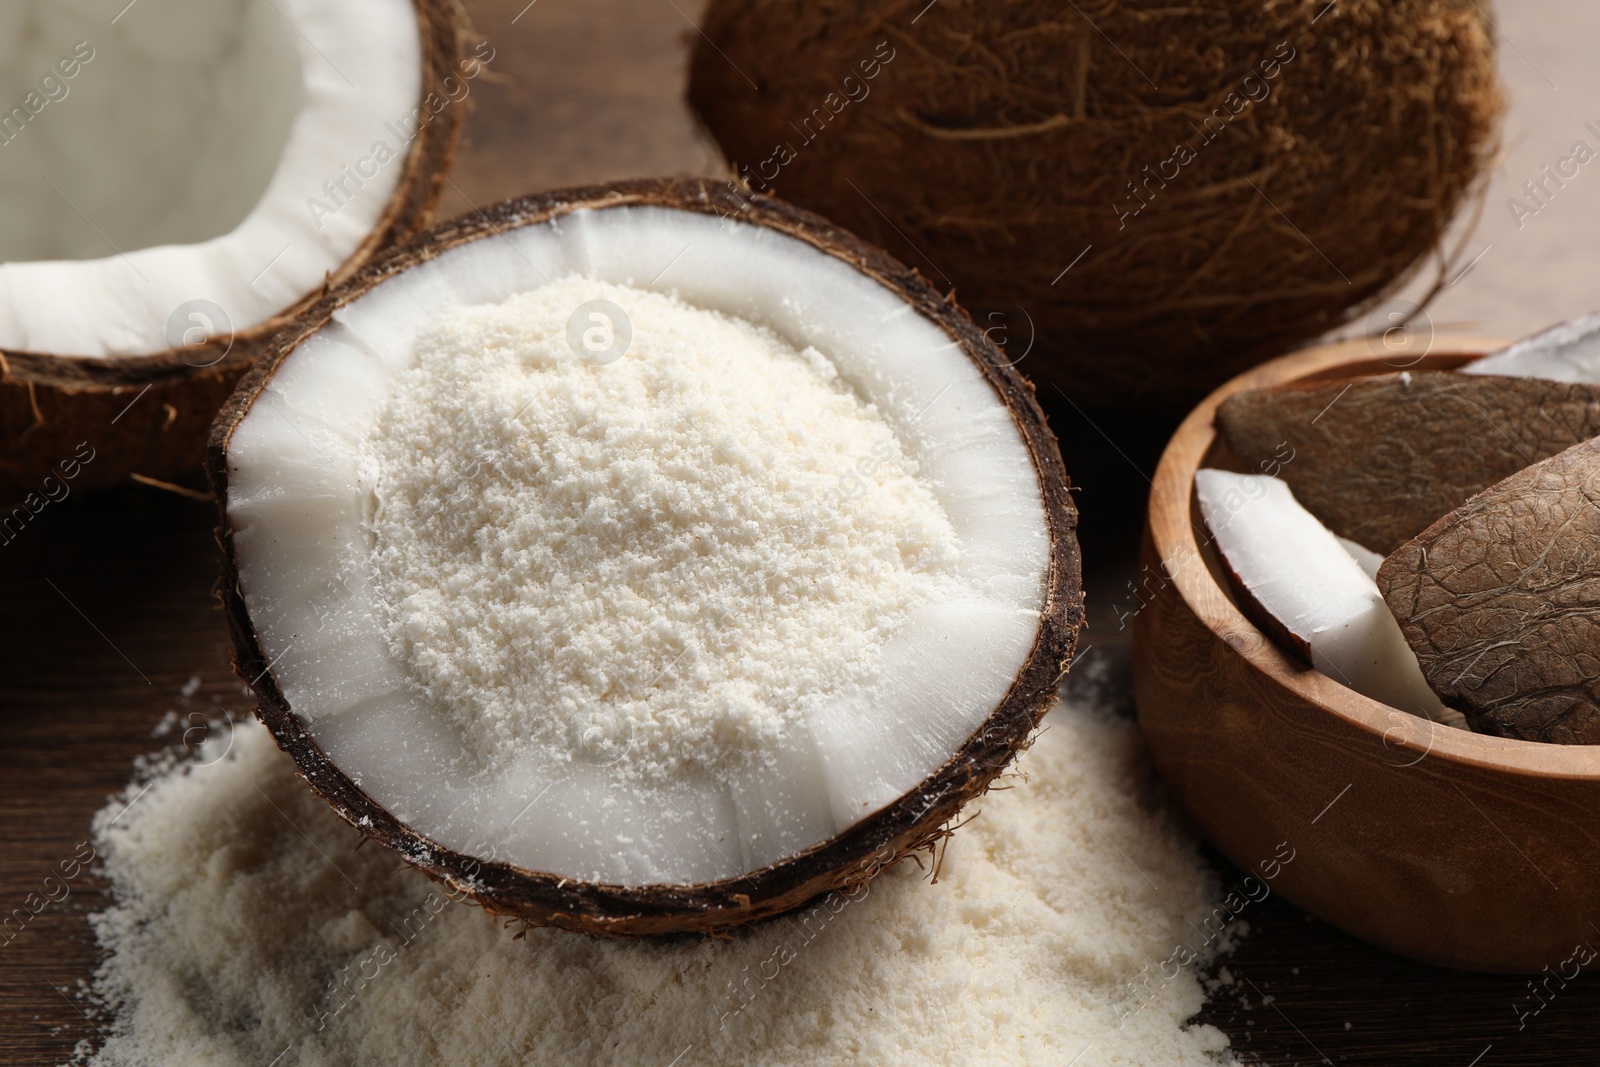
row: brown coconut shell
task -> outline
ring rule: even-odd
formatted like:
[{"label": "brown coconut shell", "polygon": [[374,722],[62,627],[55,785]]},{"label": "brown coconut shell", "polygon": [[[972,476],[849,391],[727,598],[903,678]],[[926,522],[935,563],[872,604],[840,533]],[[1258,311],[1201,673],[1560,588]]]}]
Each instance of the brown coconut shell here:
[{"label": "brown coconut shell", "polygon": [[[893,258],[823,219],[780,201],[742,194],[713,179],[661,179],[558,191],[507,201],[424,232],[327,293],[278,336],[224,407],[212,429],[206,465],[220,510],[224,570],[220,593],[234,638],[237,672],[257,690],[257,714],[296,764],[301,778],[359,832],[396,851],[406,862],[488,909],[523,921],[615,937],[684,933],[715,934],[799,907],[822,894],[862,884],[885,866],[937,840],[964,804],[984,792],[1028,743],[1071,661],[1084,615],[1076,512],[1064,463],[1031,388],[963,311]],[[739,877],[705,884],[628,886],[585,883],[452,850],[409,827],[365,792],[327,756],[296,716],[275,680],[241,593],[228,516],[228,447],[233,432],[286,356],[328,323],[333,312],[383,281],[455,247],[584,208],[599,209],[623,205],[649,205],[736,218],[798,238],[892,289],[951,336],[971,358],[1017,423],[1040,480],[1052,549],[1039,630],[1026,662],[992,713],[948,761],[896,802],[861,820],[837,837],[781,862]]]},{"label": "brown coconut shell", "polygon": [[[0,352],[0,489],[33,490],[86,440],[96,456],[77,470],[75,486],[89,488],[120,484],[134,474],[169,482],[201,469],[207,433],[215,414],[248,368],[270,349],[270,336],[317,304],[326,290],[356,274],[380,252],[428,225],[458,144],[463,117],[460,107],[445,107],[420,129],[411,145],[396,191],[370,233],[323,285],[264,322],[196,346],[131,357],[91,358],[12,350]],[[474,36],[460,0],[414,0],[423,48],[422,97],[443,92],[443,82],[465,58]]]},{"label": "brown coconut shell", "polygon": [[1544,458],[1480,492],[1392,553],[1379,570],[1376,581],[1429,682],[1442,699],[1462,711],[1474,730],[1497,736],[1557,744],[1600,744],[1600,561],[1593,548],[1600,539],[1600,440],[1598,436]]},{"label": "brown coconut shell", "polygon": [[1058,386],[1080,406],[1188,408],[1216,383],[1334,327],[1402,282],[1433,251],[1495,152],[1502,104],[1488,19],[1473,0],[1234,0],[1179,6],[1159,0],[1014,0],[1001,4],[976,0],[711,0],[691,64],[690,100],[739,173],[761,192],[774,191],[877,242],[959,297],[1040,385]]},{"label": "brown coconut shell", "polygon": [[1531,465],[1600,434],[1600,384],[1421,370],[1356,378],[1302,380],[1236,393],[1218,406],[1215,423],[1232,452],[1249,467],[1263,470],[1287,445],[1293,458],[1274,467],[1302,505],[1335,533],[1386,556],[1481,491]]}]

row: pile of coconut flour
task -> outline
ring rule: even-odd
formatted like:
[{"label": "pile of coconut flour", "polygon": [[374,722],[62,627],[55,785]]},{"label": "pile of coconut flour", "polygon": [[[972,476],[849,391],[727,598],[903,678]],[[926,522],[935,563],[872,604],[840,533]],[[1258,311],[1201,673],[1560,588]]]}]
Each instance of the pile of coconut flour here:
[{"label": "pile of coconut flour", "polygon": [[1132,723],[1085,708],[1062,707],[1019,764],[1027,779],[980,801],[981,812],[951,838],[935,885],[910,865],[897,866],[854,895],[758,926],[733,940],[686,943],[606,942],[552,929],[516,933],[371,845],[356,852],[359,837],[293,778],[292,766],[258,725],[240,726],[227,759],[137,783],[97,818],[96,841],[117,902],[93,921],[107,958],[93,981],[106,1043],[79,1058],[98,1067],[407,1064],[719,1065],[960,1064],[1200,1065],[1231,1061],[1225,1036],[1209,1026],[1184,1026],[1203,1003],[1202,987],[1191,972],[1143,984],[1208,915],[1219,887],[1187,836],[1148,804],[1149,772]]},{"label": "pile of coconut flour", "polygon": [[528,744],[545,744],[563,759],[597,721],[630,742],[615,772],[654,775],[710,770],[771,751],[786,727],[876,671],[883,646],[918,604],[937,599],[961,553],[954,527],[883,417],[844,382],[822,352],[796,348],[767,329],[656,293],[571,275],[494,305],[455,308],[418,337],[418,364],[404,375],[362,454],[378,488],[369,528],[393,653],[432,703],[457,719],[464,739],[490,764],[504,766]]}]

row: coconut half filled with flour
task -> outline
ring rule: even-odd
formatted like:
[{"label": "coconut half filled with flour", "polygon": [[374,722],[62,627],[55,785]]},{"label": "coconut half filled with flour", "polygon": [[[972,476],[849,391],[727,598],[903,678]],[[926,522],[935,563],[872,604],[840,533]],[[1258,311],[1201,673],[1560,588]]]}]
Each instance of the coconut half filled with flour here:
[{"label": "coconut half filled with flour", "polygon": [[134,473],[162,479],[199,466],[209,421],[270,334],[374,255],[426,223],[454,146],[465,98],[491,50],[468,51],[464,18],[455,0],[48,0],[16,0],[0,11],[0,312],[0,484],[33,488],[86,441],[95,458],[73,473],[79,484],[112,484]]},{"label": "coconut half filled with flour", "polygon": [[311,785],[352,823],[487,906],[528,920],[616,935],[720,929],[792,908],[829,889],[862,881],[903,852],[926,844],[1013,759],[1053,697],[1082,620],[1076,517],[1058,450],[1029,389],[965,315],[888,256],[792,207],[684,182],[643,182],[518,200],[421,236],[318,303],[241,386],[214,428],[209,466],[222,509],[229,570],[224,583],[242,674],[257,686],[260,714]]}]

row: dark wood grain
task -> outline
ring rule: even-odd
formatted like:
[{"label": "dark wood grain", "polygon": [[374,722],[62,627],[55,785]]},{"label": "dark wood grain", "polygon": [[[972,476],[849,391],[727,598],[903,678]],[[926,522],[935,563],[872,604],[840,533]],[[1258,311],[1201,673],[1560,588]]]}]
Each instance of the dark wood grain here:
[{"label": "dark wood grain", "polygon": [[[86,839],[91,816],[129,779],[133,757],[157,746],[150,732],[166,711],[247,714],[250,703],[229,668],[227,629],[211,592],[218,566],[210,506],[151,490],[133,490],[53,504],[13,542],[0,548],[0,910],[16,909]],[[1447,1067],[1600,1063],[1600,1038],[1592,1021],[1600,1005],[1600,984],[1584,978],[1561,989],[1521,1031],[1513,1007],[1537,1007],[1521,977],[1465,974],[1408,963],[1310,919],[1275,895],[1243,913],[1252,930],[1228,965],[1238,985],[1219,990],[1200,1017],[1229,1031],[1242,1055],[1276,1067],[1300,1064]],[[667,0],[539,0],[512,24],[524,1],[469,3],[480,31],[498,49],[494,66],[508,81],[477,84],[462,161],[446,190],[446,213],[550,186],[637,175],[700,172],[712,161],[681,104],[683,39],[694,30]],[[1129,619],[1144,498],[1170,423],[1085,411],[1048,390],[1041,396],[1078,485],[1091,626],[1082,639],[1090,657],[1105,657],[1114,691],[1129,699]],[[104,904],[103,885],[80,875],[65,903],[48,907],[0,949],[0,1063],[25,1067],[66,1062],[76,1041],[96,1031],[59,992],[89,978],[97,956],[85,914]],[[959,1050],[928,1050],[936,1062],[963,1063]],[[1226,884],[1242,876],[1219,860]],[[200,687],[187,699],[180,692],[192,676]],[[1104,1061],[1092,1052],[1080,1067]]]},{"label": "dark wood grain", "polygon": [[716,147],[700,134],[683,100],[689,41],[696,32],[688,16],[698,16],[701,0],[464,0],[478,33],[495,51],[490,76],[474,89],[463,144],[439,209],[444,218],[505,199],[551,188],[591,184],[625,177],[717,174],[722,166]]},{"label": "dark wood grain", "polygon": [[[27,914],[29,893],[45,894],[45,878],[58,874],[89,836],[90,818],[130,779],[133,757],[161,746],[151,732],[167,712],[250,715],[251,702],[233,675],[220,607],[211,594],[217,571],[211,507],[164,492],[130,490],[68,500],[47,509],[0,553],[0,797],[0,906],[7,915]],[[65,901],[45,906],[0,947],[0,1061],[8,1065],[61,1063],[69,1056],[74,1042],[95,1032],[67,996],[91,974],[97,956],[85,913],[106,903],[99,879],[80,874]],[[181,692],[192,677],[200,686],[186,699]]]}]

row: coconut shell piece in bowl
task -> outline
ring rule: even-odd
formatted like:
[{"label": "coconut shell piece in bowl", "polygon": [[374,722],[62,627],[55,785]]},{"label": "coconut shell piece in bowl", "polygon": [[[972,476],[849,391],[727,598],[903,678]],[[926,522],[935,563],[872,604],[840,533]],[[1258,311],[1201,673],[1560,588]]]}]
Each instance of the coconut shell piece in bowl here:
[{"label": "coconut shell piece in bowl", "polygon": [[77,487],[116,485],[134,475],[167,482],[200,471],[209,423],[246,369],[268,349],[270,336],[382,251],[428,223],[456,145],[470,88],[494,50],[473,44],[459,0],[255,0],[226,6],[197,0],[131,5],[104,0],[18,1],[0,15],[9,68],[33,77],[38,63],[50,102],[33,93],[27,110],[7,116],[0,197],[13,197],[0,236],[0,487],[35,492],[46,477],[72,478]]},{"label": "coconut shell piece in bowl", "polygon": [[1281,476],[1310,511],[1336,533],[1385,556],[1480,491],[1530,465],[1600,433],[1600,385],[1494,375],[1404,371],[1351,380],[1297,382],[1231,396],[1218,408],[1217,423],[1231,450],[1250,466],[1277,459],[1287,447],[1296,459],[1281,466]]},{"label": "coconut shell piece in bowl", "polygon": [[[1489,736],[1435,724],[1360,696],[1281,649],[1236,603],[1209,547],[1194,501],[1194,476],[1201,467],[1250,470],[1223,445],[1215,428],[1216,409],[1229,397],[1250,389],[1391,371],[1361,342],[1318,347],[1270,362],[1220,388],[1188,417],[1169,444],[1154,479],[1134,618],[1135,693],[1140,721],[1157,769],[1171,793],[1221,851],[1242,868],[1253,869],[1287,841],[1297,856],[1272,883],[1288,900],[1355,936],[1425,963],[1491,971],[1532,972],[1569,957],[1573,945],[1594,937],[1587,920],[1600,910],[1600,852],[1590,828],[1600,807],[1600,749]],[[1440,337],[1416,370],[1452,370],[1498,343]]]},{"label": "coconut shell piece in bowl", "polygon": [[[965,802],[983,793],[1029,739],[1070,660],[1083,614],[1074,506],[1059,451],[1029,388],[966,314],[889,256],[819,218],[769,198],[738,196],[716,181],[660,180],[558,192],[507,202],[426,232],[335,288],[281,334],[217,419],[208,454],[227,563],[222,590],[242,676],[257,688],[259,714],[311,787],[360,831],[487,908],[529,922],[612,936],[723,931],[862,884],[885,865],[937,839]],[[785,585],[784,561],[842,529],[896,492],[939,507],[959,537],[927,599],[872,619],[891,631],[849,685],[789,694],[797,711],[746,750],[708,742],[765,713],[760,683],[837,636],[808,629],[776,650],[765,637],[788,606],[851,597],[830,572]],[[765,474],[850,412],[873,424],[878,446],[840,452],[839,494],[786,466],[783,522],[739,514]],[[513,714],[485,730],[475,688],[459,700],[431,668],[481,669],[474,650],[494,646],[536,682],[481,691],[512,694]],[[755,436],[825,393],[817,422],[784,430],[782,442],[716,435],[739,410],[763,410]],[[724,371],[687,381],[680,369],[718,346],[683,330],[746,331]],[[420,548],[441,553],[417,573],[428,588],[396,595],[395,565]],[[923,533],[889,521],[883,541],[916,553]],[[498,355],[496,376],[452,376],[465,361]],[[480,321],[497,331],[460,349],[439,349]],[[487,637],[462,653],[436,620]],[[442,571],[483,576],[447,594],[434,579]],[[787,345],[786,362],[754,363],[757,348]],[[616,621],[645,620],[623,640],[606,639]],[[717,732],[682,732],[714,711]],[[775,398],[763,383],[778,375],[794,386]],[[720,680],[753,661],[736,692]],[[577,663],[546,686],[543,666]],[[590,285],[605,297],[566,305]],[[874,479],[908,455],[892,483]]]},{"label": "coconut shell piece in bowl", "polygon": [[1504,737],[1561,744],[1600,745],[1600,484],[1600,438],[1594,438],[1532,465],[1481,492],[1395,551],[1381,567],[1376,581],[1436,693],[1464,712],[1475,730]]}]

